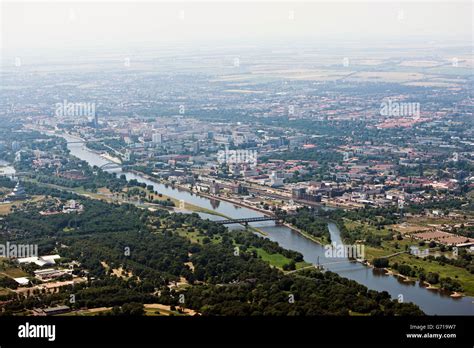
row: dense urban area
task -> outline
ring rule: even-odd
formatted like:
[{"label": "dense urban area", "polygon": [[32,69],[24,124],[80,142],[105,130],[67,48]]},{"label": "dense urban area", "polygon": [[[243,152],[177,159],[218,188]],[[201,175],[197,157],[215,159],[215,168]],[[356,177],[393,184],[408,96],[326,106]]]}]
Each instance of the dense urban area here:
[{"label": "dense urban area", "polygon": [[[175,53],[171,50],[135,56],[92,57],[94,65],[79,62],[36,65],[18,61],[3,72],[0,109],[0,315],[157,315],[190,316],[223,315],[375,315],[472,314],[474,290],[474,172],[473,61],[469,47],[457,47],[454,52],[441,47],[435,52],[421,44],[411,51],[374,47],[367,58],[356,47],[338,51],[301,47],[241,49],[224,53],[208,50]],[[434,296],[429,306],[402,292],[365,285],[337,268],[338,262],[416,290],[418,298]],[[274,239],[296,234],[315,248],[324,248],[326,255],[312,259],[309,251],[289,247]],[[437,301],[449,301],[446,312],[436,313]],[[463,300],[462,312],[448,309]],[[340,233],[337,239],[331,231],[333,225]]]}]

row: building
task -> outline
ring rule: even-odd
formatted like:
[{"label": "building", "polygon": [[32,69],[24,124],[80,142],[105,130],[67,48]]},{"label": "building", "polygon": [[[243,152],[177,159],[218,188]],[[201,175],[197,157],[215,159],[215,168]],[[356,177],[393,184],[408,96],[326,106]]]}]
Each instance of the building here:
[{"label": "building", "polygon": [[284,185],[283,180],[285,179],[281,177],[280,177],[278,173],[276,171],[272,171],[271,175],[270,176],[270,186],[275,187],[280,187]]},{"label": "building", "polygon": [[12,150],[15,152],[18,152],[16,151],[20,150],[21,146],[19,142],[15,141],[13,141],[11,145]]},{"label": "building", "polygon": [[245,179],[246,178],[247,178],[259,175],[256,169],[248,166],[246,166],[241,172]]},{"label": "building", "polygon": [[241,171],[240,166],[241,165],[237,164],[233,166],[232,165],[231,172],[232,176],[236,177],[240,175]]},{"label": "building", "polygon": [[197,141],[193,143],[192,147],[192,151],[194,154],[198,154],[200,151],[200,145],[199,141]]},{"label": "building", "polygon": [[24,286],[28,285],[30,281],[29,280],[28,278],[24,277],[20,277],[18,278],[14,278],[15,281],[20,285]]},{"label": "building", "polygon": [[248,194],[248,188],[240,184],[237,185],[233,185],[232,188],[232,192],[235,194],[243,195]]},{"label": "building", "polygon": [[71,310],[70,307],[63,305],[64,306],[50,307],[43,309],[40,310],[41,313],[48,316],[51,315],[55,315],[65,313],[70,311]]},{"label": "building", "polygon": [[78,203],[74,200],[70,200],[64,205],[63,209],[63,213],[80,212],[82,212],[84,208],[83,205],[82,205]]},{"label": "building", "polygon": [[320,194],[311,194],[306,191],[306,188],[293,188],[292,191],[292,197],[293,199],[302,200],[313,202],[321,202],[322,198]]},{"label": "building", "polygon": [[162,144],[163,140],[163,137],[161,133],[154,133],[152,136],[152,141],[153,143],[159,145],[157,144]]},{"label": "building", "polygon": [[20,183],[18,181],[14,189],[13,190],[6,198],[11,201],[16,200],[22,200],[27,198],[28,197],[26,193]]},{"label": "building", "polygon": [[220,192],[220,187],[218,183],[214,182],[213,182],[210,187],[210,193],[213,194],[218,195]]},{"label": "building", "polygon": [[62,276],[66,274],[70,274],[73,270],[66,270],[46,269],[40,269],[42,270],[38,270],[34,271],[35,277],[40,280],[44,282],[44,281],[48,281]]},{"label": "building", "polygon": [[300,188],[293,188],[292,191],[292,198],[297,199],[303,199],[303,198],[306,193],[306,189],[302,187],[298,187]]},{"label": "building", "polygon": [[41,267],[47,265],[53,265],[55,264],[55,260],[60,258],[60,256],[58,255],[44,255],[46,256],[37,257],[19,258],[15,261],[19,263],[19,264],[34,263],[39,266]]},{"label": "building", "polygon": [[84,176],[84,172],[79,170],[67,170],[69,171],[59,172],[58,170],[57,176],[71,180],[75,180],[82,181],[87,180],[87,178],[88,177]]}]

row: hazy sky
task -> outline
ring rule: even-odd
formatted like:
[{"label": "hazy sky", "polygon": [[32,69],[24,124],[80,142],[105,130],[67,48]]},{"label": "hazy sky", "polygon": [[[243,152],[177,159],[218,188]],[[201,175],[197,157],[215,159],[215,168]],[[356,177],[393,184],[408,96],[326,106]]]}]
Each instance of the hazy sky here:
[{"label": "hazy sky", "polygon": [[343,2],[337,1],[325,2],[317,1],[306,3],[274,1],[246,2],[175,2],[171,3],[154,1],[131,2],[123,1],[84,2],[64,1],[46,2],[6,1],[1,4],[2,54],[9,54],[48,50],[55,51],[65,49],[87,47],[118,47],[139,46],[143,43],[162,45],[177,44],[186,46],[191,43],[198,44],[202,42],[223,41],[230,43],[252,40],[292,40],[301,39],[330,41],[345,39],[361,40],[362,45],[370,39],[405,40],[421,37],[437,40],[449,38],[472,41],[473,11],[471,1],[424,2]]}]

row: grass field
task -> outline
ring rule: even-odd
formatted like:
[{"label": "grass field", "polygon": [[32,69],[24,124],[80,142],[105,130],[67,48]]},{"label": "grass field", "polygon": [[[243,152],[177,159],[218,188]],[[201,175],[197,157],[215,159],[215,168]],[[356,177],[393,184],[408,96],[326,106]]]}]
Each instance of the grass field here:
[{"label": "grass field", "polygon": [[[271,265],[280,269],[282,269],[284,265],[290,263],[291,261],[290,259],[279,253],[271,254],[260,248],[250,248],[250,250],[256,250],[258,256],[262,258],[262,260],[267,262]],[[190,226],[184,226],[180,228],[174,230],[179,235],[188,239],[194,243],[203,244],[203,240],[207,236],[202,235],[196,230],[190,231],[188,230]],[[215,236],[211,239],[211,243],[216,244],[220,243],[223,239],[219,236]],[[296,263],[296,267],[297,269],[311,265],[305,261]]]},{"label": "grass field", "polygon": [[12,204],[13,205],[15,204],[11,203],[3,203],[1,204],[0,205],[0,215],[8,215],[11,211]]},{"label": "grass field", "polygon": [[4,288],[0,288],[0,296],[9,295],[7,294],[14,293],[11,290]]},{"label": "grass field", "polygon": [[396,262],[401,263],[403,262],[413,268],[414,267],[422,268],[425,270],[425,274],[431,272],[435,272],[439,274],[440,278],[444,278],[449,277],[458,281],[459,281],[464,290],[464,294],[471,296],[474,296],[474,275],[473,275],[465,269],[446,264],[443,266],[438,263],[434,261],[430,262],[422,258],[416,258],[415,256],[407,254],[403,254],[394,257],[390,259],[390,263]]},{"label": "grass field", "polygon": [[[40,183],[34,180],[30,180],[32,181],[51,188],[73,192],[79,195],[82,195],[92,199],[102,200],[110,203],[115,201],[111,196],[111,194],[109,190],[105,188],[99,188],[96,193],[86,190],[81,187],[74,188],[70,188],[52,184]],[[226,217],[225,215],[218,213],[214,211],[187,203],[184,203],[183,210],[186,210],[194,212],[200,212],[218,216]],[[161,194],[161,196],[156,195],[152,192],[142,188],[140,188],[140,191],[145,191],[147,195],[153,195],[155,199],[162,200],[170,200],[176,205],[174,206],[179,208],[181,204],[180,201],[171,197]],[[11,205],[10,204],[3,207],[4,212],[3,215],[9,214]],[[128,203],[127,199],[122,200],[120,194],[117,202]],[[140,207],[147,208],[150,206],[144,204]],[[0,205],[0,215],[2,215],[2,205]]]},{"label": "grass field", "polygon": [[82,310],[75,311],[56,315],[57,316],[95,316],[106,313],[111,311],[112,307],[102,307],[98,308],[94,308]]},{"label": "grass field", "polygon": [[9,203],[4,203],[0,204],[0,216],[3,215],[9,215],[13,206],[19,207],[20,206],[24,203],[37,202],[45,198],[43,197],[45,196],[32,196],[30,199],[26,200],[20,200]]},{"label": "grass field", "polygon": [[[279,253],[271,254],[260,248],[253,248],[250,250],[256,250],[258,256],[262,258],[262,260],[267,262],[271,265],[280,269],[283,269],[284,264],[289,264],[292,260]],[[312,265],[311,264],[304,261],[296,263],[296,269],[299,269],[305,267]]]},{"label": "grass field", "polygon": [[[200,232],[196,229],[191,226],[185,225],[184,226],[176,229],[174,229],[174,232],[181,236],[186,238],[192,242],[195,243],[199,244],[203,244],[203,240],[207,236],[200,234]],[[210,238],[211,242],[211,243],[215,244],[220,243],[222,238],[217,235],[212,238]],[[193,231],[189,231],[190,228],[193,228]]]},{"label": "grass field", "polygon": [[14,266],[12,266],[6,263],[1,259],[0,260],[0,274],[2,274],[12,278],[15,278],[28,276],[28,274],[19,268]]},{"label": "grass field", "polygon": [[167,316],[171,315],[180,316],[186,316],[198,314],[194,311],[195,310],[184,308],[182,313],[177,310],[171,310],[171,306],[167,305],[160,304],[154,303],[156,304],[145,304],[144,307],[145,311],[145,315],[150,316],[166,315]]},{"label": "grass field", "polygon": [[[399,264],[406,264],[413,268],[424,269],[425,274],[431,272],[439,274],[440,278],[444,278],[449,277],[460,282],[464,290],[464,294],[474,296],[474,276],[466,269],[446,264],[442,265],[437,262],[428,260],[411,254],[402,254],[390,258],[390,265],[396,262]],[[423,247],[418,245],[418,241],[405,238],[402,240],[393,240],[383,241],[381,247],[373,247],[365,245],[365,258],[372,263],[373,259],[387,256],[398,252],[405,251],[407,247],[414,246],[418,247],[420,251],[428,249],[431,255],[438,254],[443,254],[447,257],[450,257],[450,252],[448,251],[442,253],[438,247],[429,249],[426,243]],[[346,222],[346,227],[352,228],[363,228],[375,234],[381,234],[389,232],[384,230],[378,230],[374,227],[369,225],[354,221]],[[429,221],[418,221],[421,227]]]}]

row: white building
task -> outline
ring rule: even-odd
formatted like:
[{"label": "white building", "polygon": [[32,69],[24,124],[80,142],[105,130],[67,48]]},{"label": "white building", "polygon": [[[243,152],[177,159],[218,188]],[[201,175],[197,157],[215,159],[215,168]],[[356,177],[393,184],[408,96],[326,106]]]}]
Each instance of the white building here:
[{"label": "white building", "polygon": [[14,278],[15,281],[19,284],[24,286],[29,284],[29,280],[25,277],[21,277],[17,278]]},{"label": "white building", "polygon": [[58,255],[46,255],[44,256],[37,257],[19,258],[16,260],[19,264],[34,263],[39,266],[41,267],[45,265],[53,265],[55,264],[55,260],[60,258],[60,256]]},{"label": "white building", "polygon": [[284,183],[283,182],[284,178],[280,177],[278,173],[276,171],[272,171],[271,175],[270,176],[270,186],[274,187],[278,187],[283,186]]},{"label": "white building", "polygon": [[78,203],[74,200],[70,200],[64,205],[63,209],[63,213],[80,212],[82,212],[84,208],[83,205],[82,205]]},{"label": "white building", "polygon": [[163,138],[161,133],[154,133],[152,136],[152,142],[155,144],[162,144],[162,142]]}]

